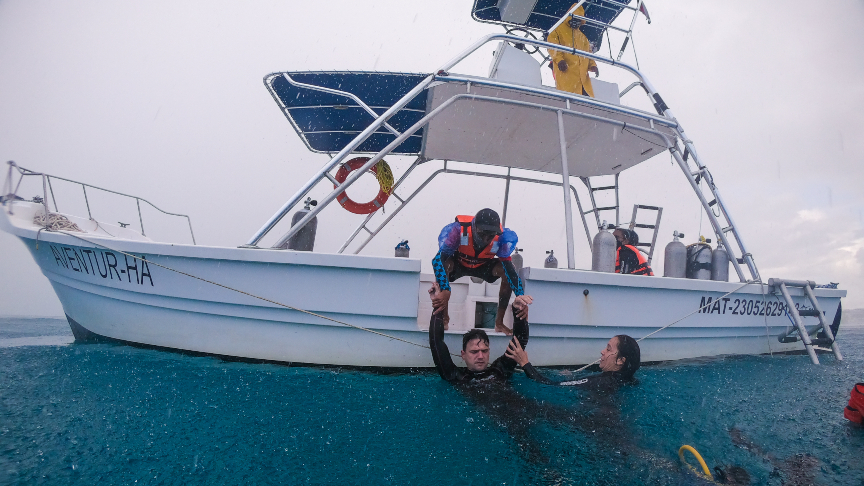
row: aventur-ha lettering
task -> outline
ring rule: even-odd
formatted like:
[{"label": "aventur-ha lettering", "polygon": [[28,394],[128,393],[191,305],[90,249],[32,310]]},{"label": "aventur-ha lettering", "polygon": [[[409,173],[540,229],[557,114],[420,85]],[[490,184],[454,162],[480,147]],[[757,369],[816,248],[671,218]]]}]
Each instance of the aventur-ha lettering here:
[{"label": "aventur-ha lettering", "polygon": [[124,254],[118,255],[110,251],[103,250],[49,245],[58,267],[90,275],[98,275],[105,279],[116,279],[120,281],[133,282],[143,286],[146,278],[150,285],[154,286],[152,278],[146,258],[142,255],[140,260],[136,258],[131,258]]}]

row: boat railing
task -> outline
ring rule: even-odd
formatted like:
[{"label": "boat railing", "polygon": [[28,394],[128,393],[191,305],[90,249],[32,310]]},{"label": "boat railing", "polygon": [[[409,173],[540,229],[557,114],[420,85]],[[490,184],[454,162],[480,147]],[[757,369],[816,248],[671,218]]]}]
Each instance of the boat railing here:
[{"label": "boat railing", "polygon": [[[92,215],[87,192],[87,188],[108,193],[135,200],[140,227],[141,236],[146,236],[144,228],[143,217],[141,210],[141,201],[163,214],[186,219],[193,245],[197,244],[195,239],[190,217],[187,215],[165,211],[146,199],[136,196],[57,176],[35,171],[18,166],[14,161],[8,161],[8,173],[3,187],[2,198],[4,205],[9,201],[19,199],[17,193],[25,177],[42,177],[43,194],[41,202],[44,206],[46,214],[50,212],[49,207],[49,194],[54,206],[54,212],[59,212],[51,181],[54,179],[78,185],[82,188],[83,196],[89,219],[95,221]],[[15,170],[20,176],[16,184],[14,180]]]},{"label": "boat railing", "polygon": [[[383,113],[373,116],[373,121],[325,164],[250,238],[244,247],[256,248],[260,241],[314,187],[326,178],[337,186],[316,207],[290,228],[280,241],[290,238],[362,175],[424,125],[455,99],[467,97],[484,98],[499,102],[515,102],[499,98],[479,97],[469,94],[456,95],[437,107],[370,159],[359,169],[352,172],[343,183],[335,183],[330,172],[339,165],[373,134],[386,125],[387,120],[401,110],[417,96],[436,82],[472,82],[559,98],[567,102],[567,110],[536,104],[537,108],[558,111],[560,137],[564,137],[561,119],[565,110],[568,115],[591,116],[569,110],[571,100],[578,100],[580,104],[589,104],[611,111],[639,117],[649,122],[651,129],[642,129],[658,134],[690,183],[700,202],[718,239],[732,255],[731,262],[739,279],[746,281],[741,265],[747,265],[753,280],[761,280],[752,255],[747,251],[742,238],[726,208],[709,172],[683,128],[650,81],[636,68],[626,63],[599,55],[539,40],[504,34],[490,34],[480,39],[425,78]],[[556,90],[531,87],[485,78],[463,77],[449,74],[449,70],[489,42],[501,40],[561,51],[623,69],[636,77],[638,81],[627,88],[624,93],[640,85],[651,101],[659,116],[638,110]],[[572,225],[569,195],[564,199],[568,239],[568,267],[572,268],[573,256]],[[672,139],[653,129],[655,124],[661,124],[673,130],[675,135]],[[726,234],[730,231],[733,235],[740,251],[741,258],[736,258]],[[565,150],[562,150],[562,177],[569,182]],[[703,193],[701,181],[705,181],[712,200]],[[598,121],[610,123],[614,120],[598,117]],[[718,219],[723,216],[728,224],[724,227]],[[712,208],[717,205],[721,215],[715,214]],[[688,157],[696,167],[692,169]],[[365,105],[367,112],[374,110]],[[561,139],[562,149],[566,142]],[[637,128],[628,124],[628,128]]]}]

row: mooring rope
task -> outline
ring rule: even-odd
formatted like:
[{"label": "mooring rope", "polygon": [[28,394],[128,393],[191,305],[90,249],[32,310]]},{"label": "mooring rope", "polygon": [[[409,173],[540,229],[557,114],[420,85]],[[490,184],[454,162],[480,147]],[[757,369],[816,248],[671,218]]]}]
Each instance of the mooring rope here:
[{"label": "mooring rope", "polygon": [[33,223],[44,228],[46,230],[59,232],[63,230],[81,232],[83,231],[73,222],[63,215],[58,213],[48,213],[46,218],[45,212],[34,215]]},{"label": "mooring rope", "polygon": [[[132,254],[109,247],[106,245],[89,240],[80,236],[62,231],[56,231],[56,232],[68,235],[86,242],[103,248],[138,260],[145,261],[150,265],[154,265],[161,268],[195,279],[235,292],[276,305],[309,315],[340,324],[349,327],[379,335],[394,340],[415,346],[427,349],[431,349],[429,346],[413,342],[394,336],[360,326],[355,325],[302,309],[298,308],[270,299],[263,297],[194,275],[178,270]],[[460,357],[460,355],[449,353],[453,356]]]},{"label": "mooring rope", "polygon": [[[717,300],[721,300],[726,297],[740,290],[753,282],[746,282],[714,301],[705,304],[687,315],[640,338],[635,341],[640,342],[649,337],[680,322],[705,308],[712,306]],[[599,362],[600,358],[578,369],[573,373],[578,373]]]}]

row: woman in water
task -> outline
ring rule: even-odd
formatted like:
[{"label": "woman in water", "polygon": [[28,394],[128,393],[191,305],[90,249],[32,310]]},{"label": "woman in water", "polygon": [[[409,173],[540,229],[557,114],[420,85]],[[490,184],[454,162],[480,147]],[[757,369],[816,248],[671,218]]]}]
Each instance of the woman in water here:
[{"label": "woman in water", "polygon": [[630,381],[640,366],[640,348],[635,339],[626,335],[618,335],[611,338],[602,352],[599,364],[602,373],[575,380],[558,382],[551,380],[543,375],[535,368],[530,363],[527,352],[523,349],[518,339],[514,337],[509,344],[506,355],[518,363],[529,378],[544,384],[562,386],[575,386],[595,388],[602,388]]}]

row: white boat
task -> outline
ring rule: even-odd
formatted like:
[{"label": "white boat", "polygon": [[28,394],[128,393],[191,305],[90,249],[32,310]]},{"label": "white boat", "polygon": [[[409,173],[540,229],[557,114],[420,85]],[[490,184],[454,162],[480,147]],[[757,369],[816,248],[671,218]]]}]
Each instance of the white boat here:
[{"label": "white boat", "polygon": [[[816,346],[830,346],[838,360],[842,358],[834,340],[846,291],[804,280],[762,279],[704,163],[679,122],[643,73],[619,60],[581,51],[572,52],[633,75],[633,84],[619,92],[617,85],[595,80],[596,98],[559,91],[539,83],[540,63],[517,45],[551,50],[555,44],[508,34],[488,35],[430,74],[351,72],[281,72],[264,77],[267,88],[311,151],[335,154],[241,248],[198,246],[158,242],[146,237],[139,208],[140,231],[50,209],[54,176],[24,169],[11,162],[3,192],[2,230],[20,237],[54,288],[77,340],[105,338],[128,343],[244,359],[292,363],[368,367],[407,368],[434,366],[426,345],[431,307],[427,291],[434,277],[421,272],[420,259],[358,254],[437,174],[446,173],[528,182],[562,187],[568,268],[521,268],[526,292],[535,298],[530,313],[532,362],[539,366],[572,366],[591,363],[610,336],[623,333],[641,339],[643,362],[733,354],[805,351],[817,363]],[[590,252],[605,210],[618,225],[621,207],[598,207],[594,193],[605,190],[618,192],[617,174],[659,154],[669,152],[700,201],[717,240],[728,253],[734,281],[701,279],[627,275],[575,268],[574,200]],[[416,156],[415,162],[397,178],[385,206],[391,208],[376,228],[367,227],[378,208],[364,218],[336,254],[283,249],[321,212],[363,175],[390,154]],[[484,324],[483,311],[497,302],[498,286],[465,278],[453,283],[450,329],[445,338],[452,350],[459,349],[463,332]],[[524,10],[519,2],[477,2],[473,13],[478,20],[546,31],[557,19],[538,17],[543,0]],[[319,184],[339,185],[316,206],[300,213],[300,219],[270,248],[258,247],[263,238]],[[601,36],[623,10],[637,15],[642,1],[621,3],[605,0],[589,4],[584,19]],[[461,60],[488,43],[496,43],[496,59],[488,77],[460,75],[453,70]],[[638,206],[629,226],[653,231],[648,253],[654,253],[661,208]],[[418,164],[441,164],[412,194],[399,194],[400,185]],[[658,111],[651,113],[622,104],[621,97],[636,88],[647,95]],[[15,194],[22,179],[41,178],[43,197],[26,201]],[[502,353],[509,337],[490,331],[493,355]],[[368,154],[347,176],[336,171],[357,154]],[[636,223],[637,209],[657,212],[656,224]],[[453,170],[448,160],[474,164],[475,170]],[[586,186],[589,196],[583,203],[573,182]],[[538,176],[516,176],[499,170],[502,166]],[[595,178],[612,178],[612,185],[598,186]],[[560,11],[559,22],[574,16]]]}]

